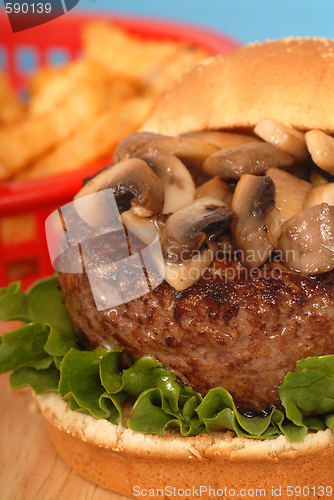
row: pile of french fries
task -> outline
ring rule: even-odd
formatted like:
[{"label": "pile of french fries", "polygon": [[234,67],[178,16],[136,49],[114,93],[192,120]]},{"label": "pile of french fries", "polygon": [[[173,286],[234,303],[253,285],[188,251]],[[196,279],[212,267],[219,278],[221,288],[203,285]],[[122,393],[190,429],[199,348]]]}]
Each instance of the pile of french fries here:
[{"label": "pile of french fries", "polygon": [[139,128],[159,96],[172,82],[181,73],[197,61],[209,55],[205,50],[193,47],[189,43],[163,40],[159,41],[140,38],[114,25],[102,21],[88,23],[82,31],[83,57],[64,66],[40,68],[28,81],[29,100],[25,103],[21,103],[10,86],[6,75],[0,73],[0,181],[30,179],[59,174],[81,168],[99,159],[110,157],[118,141]]}]

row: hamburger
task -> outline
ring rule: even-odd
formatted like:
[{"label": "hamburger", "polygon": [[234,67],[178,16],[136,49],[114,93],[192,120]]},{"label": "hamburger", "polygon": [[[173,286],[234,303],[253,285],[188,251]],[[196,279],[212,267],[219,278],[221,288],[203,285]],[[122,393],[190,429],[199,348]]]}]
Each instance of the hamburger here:
[{"label": "hamburger", "polygon": [[[56,447],[63,459],[83,476],[104,487],[128,496],[221,497],[225,498],[263,496],[288,498],[332,496],[331,478],[334,470],[333,437],[334,414],[333,365],[334,203],[330,197],[334,173],[332,91],[334,43],[328,40],[291,39],[250,45],[225,56],[206,59],[182,77],[160,101],[140,132],[128,137],[116,148],[112,166],[88,180],[68,209],[62,211],[61,220],[66,233],[53,264],[60,276],[38,283],[25,295],[15,283],[1,293],[2,319],[22,319],[25,325],[4,337],[0,349],[1,371],[13,370],[11,387],[32,386]],[[142,258],[129,270],[124,265],[115,278],[114,262],[141,254],[153,243],[147,236],[151,229],[158,235],[164,267],[147,268],[138,281],[136,271],[142,264]],[[115,198],[120,215],[112,229],[107,205]],[[123,240],[117,237],[122,221]],[[130,291],[136,297],[124,302]]]}]

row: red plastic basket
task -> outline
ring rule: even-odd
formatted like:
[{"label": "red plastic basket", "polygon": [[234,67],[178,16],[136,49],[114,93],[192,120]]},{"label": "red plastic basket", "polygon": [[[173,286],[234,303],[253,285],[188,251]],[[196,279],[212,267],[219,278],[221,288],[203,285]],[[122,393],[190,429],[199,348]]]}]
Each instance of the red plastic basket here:
[{"label": "red plastic basket", "polygon": [[[81,170],[48,178],[22,182],[8,182],[0,186],[0,285],[3,286],[16,279],[21,279],[24,288],[37,279],[53,273],[45,237],[45,220],[49,214],[59,207],[69,202],[82,185],[82,180],[106,164],[108,160],[97,162]],[[83,15],[65,15],[45,25],[14,34],[12,34],[7,15],[0,14],[0,52],[11,80],[17,89],[21,89],[26,82],[27,74],[21,64],[20,55],[24,50],[33,51],[35,66],[48,65],[52,54],[65,52],[69,59],[75,59],[80,52],[80,29],[83,24],[95,19],[101,19],[101,16]],[[187,40],[200,47],[207,49],[213,54],[226,53],[238,47],[238,43],[225,35],[213,32],[199,27],[153,19],[113,16],[109,15],[108,19],[132,32],[147,38],[181,40]],[[24,235],[17,234],[10,241],[6,241],[4,228],[21,221],[29,228]]]}]

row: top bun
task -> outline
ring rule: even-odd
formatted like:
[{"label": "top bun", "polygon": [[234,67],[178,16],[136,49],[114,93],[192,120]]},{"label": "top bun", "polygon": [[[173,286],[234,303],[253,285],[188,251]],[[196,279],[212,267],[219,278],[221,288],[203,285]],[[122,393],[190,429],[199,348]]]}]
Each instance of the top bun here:
[{"label": "top bun", "polygon": [[262,118],[272,118],[301,130],[320,129],[330,133],[334,131],[334,94],[333,90],[334,72],[334,41],[325,39],[315,39],[299,38],[251,44],[226,55],[210,58],[198,64],[180,79],[176,83],[160,100],[143,126],[142,130],[168,135],[178,135],[192,131],[208,129],[229,129],[254,127]]}]

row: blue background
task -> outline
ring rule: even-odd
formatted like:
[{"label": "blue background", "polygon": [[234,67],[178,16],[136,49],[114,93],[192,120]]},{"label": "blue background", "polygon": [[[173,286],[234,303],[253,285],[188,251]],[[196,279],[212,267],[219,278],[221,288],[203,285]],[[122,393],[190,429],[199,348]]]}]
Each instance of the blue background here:
[{"label": "blue background", "polygon": [[167,18],[199,24],[229,34],[243,43],[254,41],[292,36],[312,36],[334,38],[334,0],[216,0],[88,0],[80,0],[77,6],[68,15],[89,10],[107,12],[127,13]]}]

